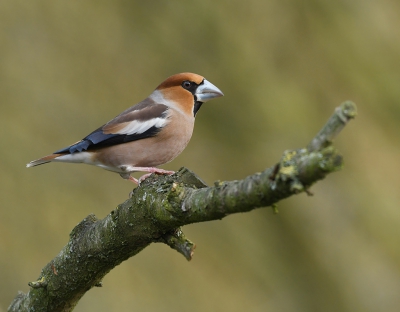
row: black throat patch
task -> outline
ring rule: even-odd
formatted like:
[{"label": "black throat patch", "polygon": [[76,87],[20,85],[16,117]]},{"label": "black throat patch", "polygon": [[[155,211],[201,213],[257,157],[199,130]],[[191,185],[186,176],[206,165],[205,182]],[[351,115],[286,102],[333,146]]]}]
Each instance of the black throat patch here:
[{"label": "black throat patch", "polygon": [[195,117],[198,111],[203,103],[204,102],[200,102],[196,100],[194,104],[193,112],[194,116]]}]

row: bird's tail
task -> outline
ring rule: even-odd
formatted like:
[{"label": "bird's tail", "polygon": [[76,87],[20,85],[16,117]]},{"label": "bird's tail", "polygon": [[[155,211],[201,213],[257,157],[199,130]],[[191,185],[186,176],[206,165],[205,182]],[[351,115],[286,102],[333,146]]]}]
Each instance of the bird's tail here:
[{"label": "bird's tail", "polygon": [[64,154],[51,154],[36,160],[34,160],[30,162],[26,165],[27,168],[36,166],[48,163],[52,161],[56,158],[63,155]]}]

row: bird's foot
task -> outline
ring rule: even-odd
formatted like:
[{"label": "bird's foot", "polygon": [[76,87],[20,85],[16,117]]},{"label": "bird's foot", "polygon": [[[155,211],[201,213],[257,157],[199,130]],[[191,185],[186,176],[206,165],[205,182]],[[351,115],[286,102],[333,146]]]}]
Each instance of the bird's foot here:
[{"label": "bird's foot", "polygon": [[170,175],[174,174],[176,172],[167,170],[151,167],[147,169],[149,173],[146,174],[141,176],[138,180],[139,186],[141,182],[142,182],[152,174],[155,173],[155,174]]},{"label": "bird's foot", "polygon": [[157,174],[170,175],[174,174],[176,172],[172,171],[166,170],[153,167],[134,167],[135,171],[138,171],[147,172],[147,173],[143,175],[138,179],[135,178],[130,175],[130,173],[122,173],[120,174],[122,178],[126,179],[138,185],[142,182],[152,174],[155,173]]},{"label": "bird's foot", "polygon": [[135,171],[138,171],[151,173],[162,174],[170,175],[176,173],[173,171],[171,171],[158,168],[154,167],[134,167]]},{"label": "bird's foot", "polygon": [[139,186],[146,178],[147,178],[153,173],[148,173],[143,175],[138,179]]},{"label": "bird's foot", "polygon": [[140,184],[139,180],[129,175],[128,180],[138,185]]}]

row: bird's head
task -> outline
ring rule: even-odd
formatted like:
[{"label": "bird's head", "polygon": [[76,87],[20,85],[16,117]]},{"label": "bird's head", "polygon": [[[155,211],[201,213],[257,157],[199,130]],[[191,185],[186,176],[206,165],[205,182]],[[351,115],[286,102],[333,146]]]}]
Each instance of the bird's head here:
[{"label": "bird's head", "polygon": [[187,112],[190,110],[193,113],[194,117],[202,104],[214,98],[223,96],[222,91],[202,76],[192,73],[180,73],[169,77],[156,88],[156,91],[161,92],[165,100],[170,101],[176,104],[182,109]]}]

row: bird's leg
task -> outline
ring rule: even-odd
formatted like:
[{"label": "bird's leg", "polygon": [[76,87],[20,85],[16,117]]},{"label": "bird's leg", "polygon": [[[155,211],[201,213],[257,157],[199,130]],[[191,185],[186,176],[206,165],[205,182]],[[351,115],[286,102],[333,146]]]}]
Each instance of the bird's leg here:
[{"label": "bird's leg", "polygon": [[151,173],[162,174],[170,175],[175,173],[174,171],[170,171],[154,167],[134,167],[135,172],[136,171],[145,172]]},{"label": "bird's leg", "polygon": [[139,180],[129,175],[129,176],[128,180],[138,185],[140,184],[140,178]]},{"label": "bird's leg", "polygon": [[130,175],[130,172],[123,172],[125,173],[120,173],[120,176],[124,179],[128,180],[138,185],[139,183],[139,181],[135,178]]},{"label": "bird's leg", "polygon": [[[120,173],[121,177],[130,181],[138,185],[147,178],[153,173],[159,174],[170,175],[174,174],[176,172],[157,168],[153,167],[130,167],[128,172]],[[148,172],[144,175],[143,175],[138,179],[135,178],[130,175],[131,172]]]},{"label": "bird's leg", "polygon": [[139,171],[149,172],[138,179],[138,182],[139,184],[147,178],[153,173],[160,174],[171,175],[175,173],[174,171],[170,171],[153,167],[136,167],[142,169]]},{"label": "bird's leg", "polygon": [[137,171],[148,172],[148,173],[142,176],[138,179],[138,182],[139,184],[147,178],[153,173],[160,174],[170,175],[175,173],[174,171],[170,171],[153,167],[135,167],[136,172]]},{"label": "bird's leg", "polygon": [[140,183],[150,176],[152,173],[148,173],[143,175],[138,179],[138,182],[140,186]]}]

